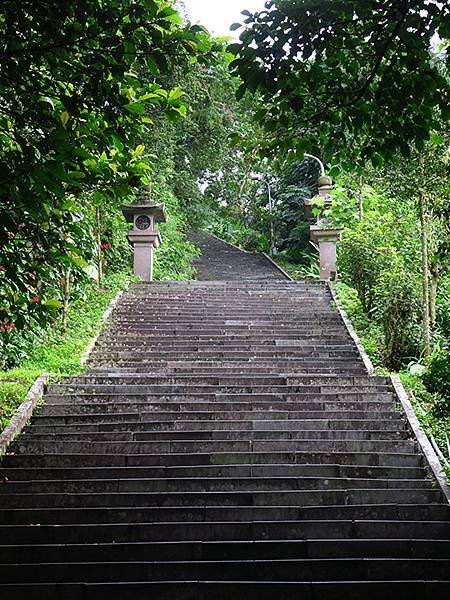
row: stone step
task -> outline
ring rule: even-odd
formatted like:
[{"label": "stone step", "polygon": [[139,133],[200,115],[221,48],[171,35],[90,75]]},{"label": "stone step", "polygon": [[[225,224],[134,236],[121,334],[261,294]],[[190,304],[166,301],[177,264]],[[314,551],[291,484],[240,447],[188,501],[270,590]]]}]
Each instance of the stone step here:
[{"label": "stone step", "polygon": [[268,477],[252,475],[245,477],[196,477],[195,473],[189,477],[183,478],[113,479],[109,480],[102,479],[96,480],[49,480],[5,481],[0,484],[0,506],[2,494],[31,493],[37,494],[48,493],[104,493],[127,492],[164,492],[241,491],[249,492],[261,490],[265,491],[276,490],[287,491],[291,490],[354,489],[431,489],[432,480],[424,479],[384,479],[380,478],[372,479],[341,477],[318,477],[274,476]]},{"label": "stone step", "polygon": [[88,408],[92,408],[94,412],[107,411],[109,406],[117,406],[118,410],[122,410],[122,406],[130,408],[135,405],[140,412],[147,406],[161,405],[166,407],[168,411],[175,410],[192,406],[193,410],[203,405],[225,411],[242,410],[251,411],[270,410],[296,411],[321,410],[378,410],[387,411],[395,408],[394,396],[389,392],[363,393],[355,392],[325,393],[271,393],[267,394],[235,393],[165,393],[153,394],[143,393],[125,394],[99,393],[93,394],[71,391],[71,394],[46,394],[46,402],[38,414],[43,415],[63,407],[73,407],[74,412],[84,411]]},{"label": "stone step", "polygon": [[260,522],[281,520],[286,521],[313,520],[365,520],[409,520],[443,521],[450,518],[449,505],[379,505],[374,509],[373,505],[302,507],[277,506],[251,507],[152,507],[138,508],[134,507],[100,508],[54,508],[51,512],[47,508],[17,509],[0,509],[0,523],[11,525],[29,525],[38,523],[41,525],[62,524],[66,525],[75,523],[86,524],[144,523],[179,522],[218,522],[222,521],[233,522]]},{"label": "stone step", "polygon": [[56,508],[49,513],[48,508],[0,509],[0,522],[8,525],[19,524],[93,523],[98,524],[127,522],[134,523],[144,522],[189,521],[197,522],[210,521],[270,521],[279,519],[284,520],[337,520],[348,519],[407,520],[422,519],[430,521],[442,521],[449,518],[450,506],[442,504],[427,505],[419,504],[398,505],[392,504],[381,504],[374,508],[373,504],[357,505],[309,506],[305,507],[289,506],[255,506],[184,507],[135,507],[81,508]]},{"label": "stone step", "polygon": [[239,419],[240,413],[235,413],[237,420],[232,419],[230,413],[222,413],[228,418],[222,419],[220,414],[210,412],[202,413],[175,413],[175,419],[173,413],[155,413],[144,416],[136,414],[134,419],[127,419],[119,416],[114,420],[110,419],[106,421],[87,417],[76,423],[68,419],[46,424],[42,422],[43,417],[34,421],[34,425],[28,426],[26,434],[44,434],[113,433],[148,433],[152,431],[222,431],[226,430],[239,431],[262,430],[279,431],[308,431],[330,429],[341,430],[350,429],[355,430],[362,429],[366,430],[405,431],[405,424],[398,420],[367,419],[351,420],[342,415],[341,420],[328,418],[324,415],[315,419],[307,417],[299,421],[287,418],[269,419],[269,415],[262,413],[263,419],[258,419],[257,413],[254,418]]},{"label": "stone step", "polygon": [[[295,385],[301,385],[313,387],[318,386],[341,387],[350,386],[357,391],[360,387],[373,389],[368,391],[375,391],[379,388],[386,388],[391,386],[390,382],[386,378],[361,376],[343,375],[313,374],[299,372],[294,374],[264,375],[222,375],[218,373],[206,376],[202,375],[178,374],[172,379],[178,382],[191,379],[195,381],[201,380],[217,386],[238,381],[242,384],[255,382],[255,387],[261,387],[262,385],[281,384],[290,386]],[[66,379],[67,384],[72,383],[89,383],[98,382],[104,379],[106,385],[121,383],[125,385],[142,385],[160,380],[162,376],[140,375],[113,375],[105,377],[87,374]],[[167,377],[162,379],[167,381]]]},{"label": "stone step", "polygon": [[[138,347],[141,341],[143,347],[166,340],[175,342],[177,337],[186,342],[208,341],[213,345],[215,341],[225,340],[239,342],[252,342],[256,344],[283,342],[291,342],[290,347],[298,346],[305,349],[333,347],[352,347],[351,339],[344,333],[323,335],[323,333],[312,335],[304,335],[304,330],[294,331],[284,329],[269,337],[266,330],[225,331],[217,330],[213,334],[209,331],[191,331],[178,331],[174,333],[163,331],[155,331],[144,334],[137,332],[129,332],[123,333],[119,330],[112,333],[107,332],[101,335],[100,339],[102,347],[116,346],[128,346],[132,348]],[[94,352],[99,349],[95,347]]]},{"label": "stone step", "polygon": [[291,311],[278,310],[272,314],[268,314],[267,310],[230,310],[224,316],[223,306],[221,310],[184,310],[175,311],[159,310],[156,306],[153,310],[141,310],[134,313],[129,310],[115,311],[114,326],[118,328],[122,325],[146,324],[156,322],[163,325],[170,323],[173,327],[173,321],[175,317],[177,325],[197,323],[198,319],[208,323],[217,323],[225,325],[258,325],[283,324],[288,318],[291,324],[304,324],[308,326],[327,323],[339,328],[340,324],[340,319],[338,315],[330,310],[320,313],[314,312],[314,322],[311,321],[313,315],[296,314]]},{"label": "stone step", "polygon": [[169,581],[192,580],[196,581],[210,579],[220,581],[229,581],[234,578],[251,581],[278,580],[294,582],[308,580],[363,581],[367,580],[380,581],[429,577],[435,580],[445,580],[450,582],[450,559],[429,559],[396,559],[336,559],[329,561],[322,559],[242,560],[228,560],[189,562],[149,562],[91,563],[59,563],[56,572],[54,564],[44,562],[37,566],[33,564],[15,565],[0,565],[0,580],[5,583],[34,583],[76,581],[82,576],[85,582],[104,582]]},{"label": "stone step", "polygon": [[344,558],[357,558],[369,556],[376,558],[450,558],[450,541],[433,539],[345,540],[323,539],[298,539],[300,540],[276,541],[184,542],[165,542],[97,544],[63,545],[32,545],[26,546],[14,545],[8,546],[0,545],[0,564],[29,563],[39,563],[43,554],[47,563],[73,562],[92,562],[101,563],[115,561],[123,562],[136,561],[190,561],[241,560]]},{"label": "stone step", "polygon": [[24,440],[22,436],[13,447],[21,453],[56,454],[64,453],[69,454],[102,454],[106,453],[121,454],[163,454],[233,452],[314,452],[320,451],[337,452],[385,452],[415,453],[416,448],[415,442],[411,440],[334,440],[330,439],[288,440],[275,441],[271,440],[200,440],[160,441],[119,441],[115,442],[67,441],[59,440],[40,441]]},{"label": "stone step", "polygon": [[[204,320],[200,322],[196,322],[174,325],[168,321],[167,324],[160,323],[140,325],[139,323],[111,327],[102,339],[112,341],[118,332],[122,338],[129,335],[151,337],[161,334],[168,336],[179,333],[186,336],[190,334],[194,336],[211,336],[221,338],[225,340],[230,336],[234,336],[246,334],[251,338],[253,335],[260,336],[265,333],[266,338],[283,339],[286,331],[285,325],[268,324],[268,323],[241,325],[234,321],[235,325],[229,324],[215,324]],[[317,340],[326,340],[330,335],[332,339],[339,339],[349,344],[350,340],[347,332],[343,330],[337,323],[335,327],[321,327],[317,325],[313,327],[307,327],[298,323],[289,328],[289,334],[297,334],[297,340],[307,340],[310,344],[317,336]]]},{"label": "stone step", "polygon": [[9,453],[3,459],[3,466],[10,467],[31,467],[35,468],[60,467],[90,467],[103,466],[118,467],[165,466],[183,466],[249,464],[257,465],[264,464],[335,464],[355,466],[383,466],[406,467],[423,467],[423,461],[420,454],[413,452],[335,452],[331,455],[329,451],[319,449],[315,452],[279,451],[260,452],[256,451],[241,452],[233,450],[229,452],[202,453],[194,449],[194,453],[189,453],[127,454],[107,453],[75,454],[63,453],[41,454]]},{"label": "stone step", "polygon": [[[284,363],[279,372],[288,372],[293,368],[298,369],[298,365],[302,366],[302,359],[304,358],[300,352],[290,352],[280,347],[278,350],[269,352],[252,352],[251,354],[243,352],[233,352],[222,350],[214,353],[214,351],[190,352],[169,352],[165,355],[160,350],[157,357],[153,352],[151,358],[151,362],[156,366],[163,366],[167,364],[178,363],[192,362],[197,360],[201,363],[205,363],[205,366],[211,366],[216,365],[221,361],[234,364],[238,367],[269,363],[273,364]],[[105,363],[109,365],[114,358],[115,353],[113,349],[112,352],[94,352],[91,356],[91,363],[100,366]],[[352,366],[351,360],[349,365]],[[288,360],[289,364],[285,364]]]},{"label": "stone step", "polygon": [[[91,410],[87,412],[79,410],[71,404],[55,406],[59,409],[67,409],[62,411],[41,410],[40,416],[35,416],[33,427],[42,427],[66,425],[71,428],[81,425],[92,425],[92,431],[102,431],[101,426],[106,425],[110,428],[116,426],[126,428],[132,424],[140,424],[141,428],[145,423],[155,421],[161,422],[174,421],[217,421],[229,420],[234,421],[243,420],[286,421],[300,419],[321,419],[327,417],[331,420],[343,419],[350,420],[378,419],[388,421],[403,423],[398,413],[383,411],[380,405],[380,412],[341,410],[334,410],[298,411],[298,404],[290,408],[284,406],[283,410],[272,408],[269,404],[266,410],[249,407],[247,402],[242,405],[231,404],[228,412],[224,403],[191,403],[171,403],[173,405],[163,402],[159,403],[124,404],[124,405],[112,403],[108,405],[95,406],[88,406]],[[137,412],[130,412],[131,408]]]},{"label": "stone step", "polygon": [[369,441],[387,443],[410,439],[410,435],[406,432],[386,432],[382,430],[371,431],[343,430],[327,430],[289,431],[268,430],[260,431],[232,431],[226,430],[208,431],[200,430],[137,432],[132,432],[70,433],[62,432],[41,434],[29,433],[24,434],[21,439],[21,445],[36,446],[41,442],[47,445],[52,442],[58,445],[65,443],[71,445],[79,444],[94,445],[101,443],[106,444],[114,444],[141,443],[145,446],[149,443],[157,444],[167,442],[175,447],[185,442],[189,445],[197,441],[199,445],[212,442],[228,444],[235,441],[237,445],[243,442],[257,445],[264,442],[271,442],[281,444],[285,441],[289,442],[328,441],[334,441],[341,442],[347,440],[353,443]]},{"label": "stone step", "polygon": [[360,600],[361,596],[369,600],[382,600],[391,594],[397,600],[411,600],[411,598],[421,598],[425,600],[432,600],[437,597],[446,597],[450,591],[450,583],[446,581],[401,580],[391,581],[367,581],[331,582],[315,581],[311,582],[253,581],[211,581],[205,581],[151,582],[102,583],[20,584],[0,585],[0,592],[12,600],[60,600],[63,594],[65,600],[82,600],[94,598],[98,600],[147,600],[152,597],[161,600],[209,600],[213,597],[217,600],[254,600],[291,600],[298,597],[307,600],[335,600],[340,597],[350,600]]},{"label": "stone step", "polygon": [[[306,338],[302,338],[297,334],[295,338],[297,342],[294,346],[290,345],[277,347],[277,344],[273,345],[261,345],[258,351],[255,350],[252,357],[241,356],[245,360],[249,358],[253,360],[269,359],[270,355],[269,350],[275,355],[280,354],[282,358],[286,359],[295,358],[297,352],[301,352],[304,348],[308,349],[309,346],[317,347],[320,339],[310,336]],[[106,341],[102,347],[102,351],[98,347],[93,350],[92,356],[97,357],[104,351],[114,351],[114,349],[123,347],[124,341],[132,339],[136,346],[144,347],[143,343],[150,341],[153,345],[153,338],[156,337],[163,339],[163,335],[158,332],[151,336],[126,334],[128,335],[121,337],[118,332],[110,342]],[[330,342],[329,347],[331,350],[336,346],[344,346],[348,344],[349,339],[340,335],[327,335],[326,340]],[[208,331],[203,333],[213,340],[210,351],[214,349],[214,340],[220,335],[224,339],[229,335]],[[232,357],[226,359],[229,360],[244,353],[235,351],[229,349],[228,354]],[[183,332],[174,331],[171,335],[177,337],[178,333],[182,337]],[[273,340],[282,339],[282,335],[278,334],[273,336]],[[176,355],[176,351],[173,350],[170,354]],[[194,333],[194,341],[198,333]],[[203,349],[202,354],[208,351]],[[259,340],[253,345],[257,346]],[[225,351],[225,347],[220,350]],[[290,353],[285,351],[290,349]]]},{"label": "stone step", "polygon": [[310,316],[300,318],[294,314],[276,318],[265,318],[237,316],[229,315],[225,317],[214,317],[210,315],[194,315],[181,318],[169,315],[164,317],[155,315],[142,318],[139,314],[137,318],[116,319],[106,335],[111,337],[115,331],[120,331],[122,335],[129,331],[140,333],[155,332],[168,332],[175,330],[189,332],[193,330],[201,332],[206,329],[238,334],[270,332],[286,332],[285,322],[289,321],[291,334],[298,332],[301,337],[307,337],[309,333],[325,336],[325,331],[336,335],[346,335],[347,332],[342,330],[340,320],[336,315]]},{"label": "stone step", "polygon": [[[278,350],[287,348],[292,349],[295,354],[280,358],[274,357],[276,366],[281,367],[285,364],[290,366],[305,358],[335,358],[359,358],[358,354],[350,344],[338,343],[330,344],[326,341],[309,344],[305,341],[294,338],[268,340],[267,338],[261,339],[242,339],[238,340],[230,338],[187,338],[178,340],[174,337],[155,336],[155,339],[143,338],[131,342],[122,341],[115,339],[94,350],[92,356],[100,358],[104,351],[110,355],[115,354],[119,356],[128,355],[132,358],[144,358],[149,362],[154,362],[156,350],[163,350],[170,346],[176,350],[183,344],[197,347],[209,345],[212,350],[221,345],[231,344],[257,347],[261,350]],[[259,367],[270,366],[273,362],[268,358],[254,358],[250,355],[247,361],[242,361],[244,367]],[[184,361],[174,361],[176,367],[180,363],[185,363],[188,369],[202,366],[202,362],[197,360]],[[222,360],[216,362],[218,372],[225,366],[237,367],[234,362]],[[214,366],[208,361],[207,367]]]},{"label": "stone step", "polygon": [[246,375],[253,374],[257,375],[262,374],[284,373],[289,375],[298,372],[304,372],[305,364],[312,363],[316,366],[321,365],[330,366],[330,359],[336,360],[338,365],[341,366],[350,359],[354,360],[356,367],[361,359],[352,351],[341,351],[337,352],[329,351],[318,353],[305,353],[293,360],[277,359],[258,361],[251,360],[243,361],[238,364],[234,360],[227,364],[211,361],[197,361],[197,365],[192,361],[179,361],[159,360],[157,356],[158,352],[152,352],[153,356],[149,358],[149,354],[124,351],[114,352],[115,356],[113,361],[109,352],[107,356],[101,357],[90,366],[89,373],[94,373],[105,370],[102,366],[108,358],[110,367],[105,371],[120,372],[127,367],[140,367],[145,366],[150,374],[154,371],[154,374],[176,372],[187,374],[197,373],[214,374],[220,372],[221,374],[236,373]]},{"label": "stone step", "polygon": [[391,384],[386,378],[361,376],[331,376],[327,375],[302,373],[267,375],[260,375],[234,374],[229,376],[219,373],[207,375],[178,374],[172,377],[157,375],[118,374],[102,375],[88,373],[66,379],[67,384],[97,384],[101,383],[113,385],[117,383],[143,385],[153,383],[168,382],[179,383],[187,380],[200,381],[216,386],[225,385],[237,381],[242,385],[295,385],[352,386],[357,388],[360,386],[377,388],[381,386],[387,386]]},{"label": "stone step", "polygon": [[256,465],[243,463],[234,465],[212,465],[121,467],[106,467],[14,468],[0,468],[0,481],[8,482],[46,479],[55,480],[76,479],[76,480],[121,478],[121,479],[164,478],[185,477],[193,475],[197,477],[267,477],[278,476],[301,477],[320,476],[324,478],[358,478],[369,478],[420,479],[426,477],[426,472],[423,467],[403,467],[367,466],[328,464],[268,464]]},{"label": "stone step", "polygon": [[[281,347],[267,347],[267,350],[260,349],[256,351],[248,352],[231,350],[224,347],[213,349],[206,349],[189,351],[177,350],[168,351],[162,348],[151,354],[151,362],[158,364],[170,362],[181,362],[198,360],[202,362],[216,363],[222,359],[226,362],[231,362],[245,365],[263,361],[283,361],[290,360],[292,364],[304,358],[303,351],[279,346]],[[91,360],[100,361],[117,357],[117,353],[112,346],[111,351],[104,349],[100,352],[99,350],[93,352],[91,356]],[[352,366],[351,360],[348,366]]]},{"label": "stone step", "polygon": [[438,490],[427,488],[372,488],[365,489],[361,488],[317,490],[269,490],[247,491],[189,491],[101,492],[95,493],[69,492],[0,494],[1,505],[2,509],[43,508],[88,508],[139,507],[144,508],[153,507],[195,507],[288,506],[319,507],[361,505],[373,505],[375,515],[378,505],[441,505],[443,498]]},{"label": "stone step", "polygon": [[299,339],[298,333],[293,333],[287,330],[275,338],[269,339],[265,332],[247,332],[242,334],[238,333],[224,336],[212,336],[205,334],[192,335],[191,333],[183,335],[174,336],[158,334],[146,336],[131,335],[121,336],[119,332],[114,335],[101,334],[101,346],[94,348],[94,352],[101,353],[106,348],[114,347],[121,348],[128,348],[132,351],[137,351],[151,347],[156,343],[172,342],[183,341],[190,343],[194,343],[198,341],[208,341],[213,345],[218,341],[222,340],[242,342],[251,342],[274,345],[281,345],[286,342],[291,348],[300,347],[303,351],[340,350],[349,350],[356,351],[354,346],[348,339],[344,342],[340,340],[332,340],[328,339],[324,340],[315,338]]},{"label": "stone step", "polygon": [[140,388],[134,388],[134,394],[108,393],[108,387],[106,392],[100,392],[93,394],[76,390],[71,386],[72,393],[67,395],[55,394],[49,388],[45,396],[46,404],[58,402],[67,397],[72,403],[79,399],[92,398],[92,402],[108,402],[108,399],[124,401],[128,398],[131,402],[147,399],[151,400],[178,401],[207,401],[227,403],[245,403],[253,405],[264,402],[282,402],[286,404],[314,402],[324,403],[331,402],[337,403],[352,402],[362,403],[369,402],[393,403],[393,393],[389,390],[382,392],[374,390],[360,392],[358,388],[346,386],[343,391],[329,391],[325,386],[323,390],[316,391],[316,385],[313,389],[309,387],[301,392],[262,392],[258,394],[242,392],[210,392],[206,393],[196,392],[188,392],[180,395],[176,393],[156,394],[146,394],[140,393]]},{"label": "stone step", "polygon": [[279,385],[251,386],[227,385],[187,385],[177,384],[169,385],[109,384],[52,384],[48,386],[48,392],[52,395],[64,395],[68,397],[72,394],[94,394],[133,395],[140,394],[148,396],[157,394],[161,395],[208,394],[252,394],[256,397],[262,394],[303,394],[307,393],[318,394],[326,393],[333,394],[339,394],[349,392],[351,388],[353,393],[362,394],[370,393],[383,394],[390,392],[389,386],[367,386],[333,385]]},{"label": "stone step", "polygon": [[[164,372],[163,370],[154,368],[158,362],[166,362],[158,359],[150,363],[151,367],[142,366],[142,362],[119,358],[113,360],[105,354],[102,359],[97,361],[100,368],[96,371],[91,371],[92,376],[98,373],[122,374],[155,374],[171,376],[177,375],[177,373]],[[296,369],[292,369],[287,373],[282,373],[289,375],[316,374],[339,375],[365,375],[363,363],[355,360],[350,366],[342,361],[330,366],[327,359],[321,364],[319,361],[313,362],[307,361],[298,361]],[[233,369],[230,374],[235,374],[246,375],[240,369]],[[190,374],[207,376],[210,374],[201,370]],[[263,369],[262,374],[274,373],[277,371]],[[222,375],[226,376],[228,372],[224,371]],[[129,367],[124,369],[120,369],[121,366]],[[216,361],[216,355],[214,355],[213,360]],[[119,368],[115,368],[116,364]]]},{"label": "stone step", "polygon": [[144,523],[136,524],[130,523],[91,525],[14,525],[0,526],[0,538],[3,544],[70,543],[93,543],[167,541],[223,540],[239,540],[244,539],[267,540],[307,538],[313,536],[317,539],[326,539],[331,536],[337,539],[381,539],[413,537],[448,539],[450,534],[450,525],[448,521],[400,521],[396,520],[341,520],[329,521],[323,520],[247,522],[190,522]]},{"label": "stone step", "polygon": [[[384,420],[380,417],[372,419],[366,418],[360,419],[330,418],[328,413],[324,412],[321,417],[315,419],[311,418],[300,419],[270,419],[266,413],[264,419],[258,419],[256,415],[252,418],[246,419],[240,414],[237,419],[204,418],[190,419],[188,415],[178,415],[179,418],[175,419],[170,414],[170,420],[160,419],[158,413],[151,418],[140,422],[116,423],[122,432],[181,431],[221,431],[225,430],[250,432],[263,430],[280,431],[291,431],[336,430],[373,431],[398,432],[407,430],[405,423],[398,419],[394,421],[393,419]],[[26,434],[57,434],[111,432],[117,432],[115,424],[109,424],[99,430],[99,425],[93,424],[78,425],[76,433],[70,425],[54,426],[47,426],[35,421],[35,424],[27,427]],[[216,417],[214,412],[206,416]]]},{"label": "stone step", "polygon": [[[89,373],[94,375],[98,373],[147,373],[151,375],[167,375],[186,374],[187,366],[168,365],[166,361],[153,360],[149,362],[148,357],[134,357],[122,356],[113,360],[108,357],[104,357],[95,362],[96,366],[90,366]],[[304,371],[306,362],[302,357],[291,364],[283,363],[279,365],[271,364],[256,366],[249,361],[248,365],[237,364],[223,367],[221,371],[221,375],[239,374],[244,375],[285,373],[289,375]],[[204,361],[204,365],[189,368],[190,373],[196,375],[209,375],[217,373],[218,369],[217,364],[212,361]],[[334,356],[321,357],[328,360],[322,362],[322,367],[330,368],[329,359]],[[343,366],[344,358],[340,357],[336,360],[339,367]],[[355,366],[361,367],[356,359]],[[318,368],[317,361],[312,368]],[[348,373],[347,369],[344,374]]]},{"label": "stone step", "polygon": [[[120,374],[123,372],[133,374],[133,368],[139,369],[146,368],[145,372],[151,375],[169,376],[174,375],[186,375],[190,374],[211,376],[219,373],[223,376],[228,376],[236,374],[249,377],[253,375],[258,376],[263,375],[272,376],[281,374],[288,377],[294,376],[299,373],[305,373],[305,361],[303,357],[294,360],[286,361],[275,358],[268,362],[266,360],[262,362],[250,360],[244,361],[231,360],[221,368],[215,359],[199,360],[197,366],[192,366],[192,360],[167,360],[156,356],[151,361],[143,355],[136,357],[121,356],[115,359],[105,356],[90,364],[88,374],[92,375],[112,373]],[[323,364],[327,367],[331,366],[329,361],[334,357],[323,357]],[[359,362],[355,361],[354,367],[360,367]],[[341,357],[338,362],[344,363]],[[349,375],[344,373],[339,376]],[[307,357],[308,362],[312,359]]]}]

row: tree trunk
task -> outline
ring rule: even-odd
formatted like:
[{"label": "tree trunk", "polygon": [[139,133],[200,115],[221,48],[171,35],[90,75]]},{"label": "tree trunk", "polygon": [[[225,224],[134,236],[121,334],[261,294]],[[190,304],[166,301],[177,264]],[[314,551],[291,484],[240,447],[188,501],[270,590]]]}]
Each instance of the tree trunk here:
[{"label": "tree trunk", "polygon": [[430,266],[431,275],[432,281],[431,279],[430,298],[429,300],[430,304],[430,325],[433,329],[436,325],[436,305],[437,295],[439,280],[439,266],[436,262]]},{"label": "tree trunk", "polygon": [[426,223],[426,216],[425,197],[422,189],[419,193],[419,203],[420,221],[421,233],[422,255],[422,269],[423,313],[423,342],[425,359],[427,362],[431,354],[430,341],[430,308],[429,285],[428,251],[428,245]]},{"label": "tree trunk", "polygon": [[100,207],[97,207],[96,212],[96,234],[97,256],[97,267],[98,285],[101,286],[103,278],[103,264],[101,236],[101,216]]},{"label": "tree trunk", "polygon": [[62,327],[62,334],[65,335],[67,331],[67,327],[69,308],[70,301],[71,283],[71,276],[72,278],[71,269],[69,266],[65,274],[65,279],[63,289],[63,304]]},{"label": "tree trunk", "polygon": [[359,181],[358,202],[358,217],[360,221],[362,221],[364,216],[363,192],[363,180],[362,176],[360,176]]}]

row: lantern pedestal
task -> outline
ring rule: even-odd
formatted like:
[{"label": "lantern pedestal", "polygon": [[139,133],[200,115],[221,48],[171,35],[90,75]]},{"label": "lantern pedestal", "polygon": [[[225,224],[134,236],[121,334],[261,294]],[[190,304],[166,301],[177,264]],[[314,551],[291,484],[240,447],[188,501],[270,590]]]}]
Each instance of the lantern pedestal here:
[{"label": "lantern pedestal", "polygon": [[336,264],[337,260],[337,243],[341,238],[343,228],[328,229],[324,229],[317,225],[310,226],[311,239],[318,244],[320,253],[320,276],[322,280],[332,280],[337,278],[337,268]]},{"label": "lantern pedestal", "polygon": [[154,250],[160,246],[162,241],[160,233],[156,231],[151,232],[147,234],[143,233],[138,233],[131,231],[126,237],[133,247],[134,259],[133,261],[134,267],[133,271],[135,276],[141,277],[144,282],[151,282],[153,278]]},{"label": "lantern pedestal", "polygon": [[164,205],[158,205],[150,203],[139,203],[126,206],[122,208],[123,213],[128,222],[133,223],[133,229],[128,233],[127,237],[130,243],[133,247],[134,257],[134,275],[138,276],[145,282],[149,282],[153,281],[153,272],[154,250],[160,246],[162,241],[160,233],[154,225],[159,222],[165,222],[167,218]]}]

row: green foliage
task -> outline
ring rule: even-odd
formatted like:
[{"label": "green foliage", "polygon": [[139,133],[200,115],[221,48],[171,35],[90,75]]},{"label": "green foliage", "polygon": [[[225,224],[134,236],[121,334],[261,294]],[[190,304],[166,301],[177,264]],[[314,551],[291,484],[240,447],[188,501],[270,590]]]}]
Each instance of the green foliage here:
[{"label": "green foliage", "polygon": [[180,216],[176,212],[172,212],[168,219],[168,223],[161,226],[161,231],[163,239],[163,244],[156,253],[155,257],[154,274],[155,280],[163,281],[178,280],[190,280],[194,278],[194,273],[193,260],[198,254],[198,249],[190,242],[186,238],[181,228],[183,224]]},{"label": "green foliage", "polygon": [[137,186],[147,182],[154,159],[142,143],[142,138],[155,118],[177,121],[187,113],[184,94],[174,82],[161,83],[175,68],[186,69],[196,61],[208,62],[210,53],[218,49],[205,30],[198,26],[185,26],[171,4],[162,0],[83,0],[71,5],[26,1],[4,0],[0,10],[0,309],[1,363],[5,365],[21,358],[17,335],[25,339],[55,318],[62,303],[60,283],[70,269],[74,292],[79,291],[96,272],[100,278],[102,267],[121,267],[130,259],[124,243],[119,241],[125,229],[120,215],[120,204],[132,198]]},{"label": "green foliage", "polygon": [[9,423],[11,418],[18,407],[25,397],[30,382],[25,380],[22,384],[16,381],[5,381],[0,378],[0,433]]},{"label": "green foliage", "polygon": [[296,162],[286,165],[281,171],[275,186],[275,194],[277,223],[276,227],[277,247],[286,254],[288,258],[294,262],[302,263],[306,252],[311,249],[309,238],[309,229],[310,223],[306,221],[305,210],[305,200],[310,199],[317,194],[317,179],[320,173],[316,161],[307,159],[301,163]]},{"label": "green foliage", "polygon": [[437,415],[442,416],[450,416],[450,352],[449,347],[436,349],[430,360],[422,379],[428,391],[436,395],[435,404],[434,408]]},{"label": "green foliage", "polygon": [[447,443],[447,438],[450,438],[450,416],[449,412],[440,412],[436,410],[440,399],[438,395],[431,393],[425,386],[420,376],[414,376],[408,371],[401,371],[400,376],[401,380],[405,388],[410,394],[410,399],[415,412],[426,434],[433,437],[445,456],[448,456]]},{"label": "green foliage", "polygon": [[377,367],[383,367],[385,355],[385,350],[383,330],[381,324],[370,317],[364,309],[357,290],[341,281],[334,284],[340,301],[344,309],[351,321],[365,349],[373,363]]},{"label": "green foliage", "polygon": [[444,124],[449,118],[449,92],[448,79],[449,55],[445,50],[431,58],[430,52],[436,33],[444,40],[449,38],[450,9],[448,3],[397,0],[375,3],[362,0],[347,2],[332,0],[268,0],[264,9],[254,14],[247,12],[239,42],[228,47],[236,56],[230,68],[242,79],[238,94],[241,98],[246,91],[259,94],[265,105],[256,115],[268,135],[260,144],[261,151],[284,157],[302,157],[305,150],[319,153],[328,160],[339,154],[348,161],[349,167],[370,158],[375,166],[379,166],[398,149],[409,157],[411,141],[421,150],[432,129],[437,129],[439,114]]},{"label": "green foliage", "polygon": [[276,256],[275,260],[282,269],[295,280],[320,280],[320,267],[318,259],[313,261],[309,255],[304,255],[305,265],[298,261],[292,262],[287,255],[283,253]]},{"label": "green foliage", "polygon": [[382,271],[379,277],[375,291],[376,295],[376,303],[375,318],[383,327],[385,343],[385,365],[390,368],[396,369],[400,368],[405,358],[416,355],[420,337],[419,321],[418,317],[421,308],[420,281],[416,278],[412,277],[410,272],[404,268],[401,260],[397,259],[389,268]]},{"label": "green foliage", "polygon": [[[383,350],[384,355],[383,363],[390,368],[399,368],[405,360],[420,353],[421,294],[420,289],[420,238],[412,239],[416,243],[408,249],[405,240],[411,245],[410,228],[413,216],[417,227],[417,218],[407,205],[400,207],[391,200],[391,205],[383,206],[384,200],[380,195],[374,195],[372,190],[371,200],[372,205],[366,205],[366,215],[362,221],[356,221],[353,226],[345,231],[339,250],[339,269],[343,281],[352,286],[356,291],[366,318],[382,328]],[[399,209],[403,214],[402,223],[398,223],[398,219],[394,212]]]},{"label": "green foliage", "polygon": [[443,279],[439,288],[437,296],[437,326],[439,329],[443,340],[450,340],[450,278],[447,274]]},{"label": "green foliage", "polygon": [[29,388],[34,380],[43,372],[55,377],[78,374],[83,370],[80,360],[87,346],[91,340],[98,332],[101,326],[101,317],[111,301],[129,280],[129,275],[122,273],[106,276],[101,290],[96,284],[91,284],[74,303],[69,315],[67,330],[64,334],[61,330],[61,319],[45,330],[42,341],[36,342],[28,357],[22,361],[20,366],[0,373],[0,429],[6,426],[18,406],[24,399]]},{"label": "green foliage", "polygon": [[364,312],[369,316],[374,309],[376,296],[376,287],[382,273],[389,265],[395,251],[390,247],[386,247],[385,240],[377,226],[371,226],[365,221],[358,224],[353,230],[347,229],[339,247],[339,264],[343,279],[356,289]]},{"label": "green foliage", "polygon": [[231,220],[227,219],[225,214],[211,223],[207,229],[222,239],[227,240],[228,242],[246,250],[256,252],[266,252],[269,247],[269,240],[268,236],[254,228],[247,226],[238,220],[240,219]]}]

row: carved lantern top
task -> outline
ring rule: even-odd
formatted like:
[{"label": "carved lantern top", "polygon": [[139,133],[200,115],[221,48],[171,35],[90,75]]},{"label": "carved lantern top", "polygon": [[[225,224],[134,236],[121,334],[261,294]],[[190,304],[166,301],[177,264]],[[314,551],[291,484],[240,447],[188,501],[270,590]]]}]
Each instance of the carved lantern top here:
[{"label": "carved lantern top", "polygon": [[152,217],[155,223],[167,222],[167,215],[164,204],[154,204],[156,203],[147,203],[131,204],[122,207],[122,211],[128,223],[135,223],[141,217]]},{"label": "carved lantern top", "polygon": [[165,222],[167,221],[167,216],[164,204],[157,204],[152,201],[151,196],[151,190],[150,186],[143,186],[134,203],[122,207],[122,211],[127,221],[134,224],[137,229],[142,230],[149,229],[150,223],[152,227],[154,223]]}]

